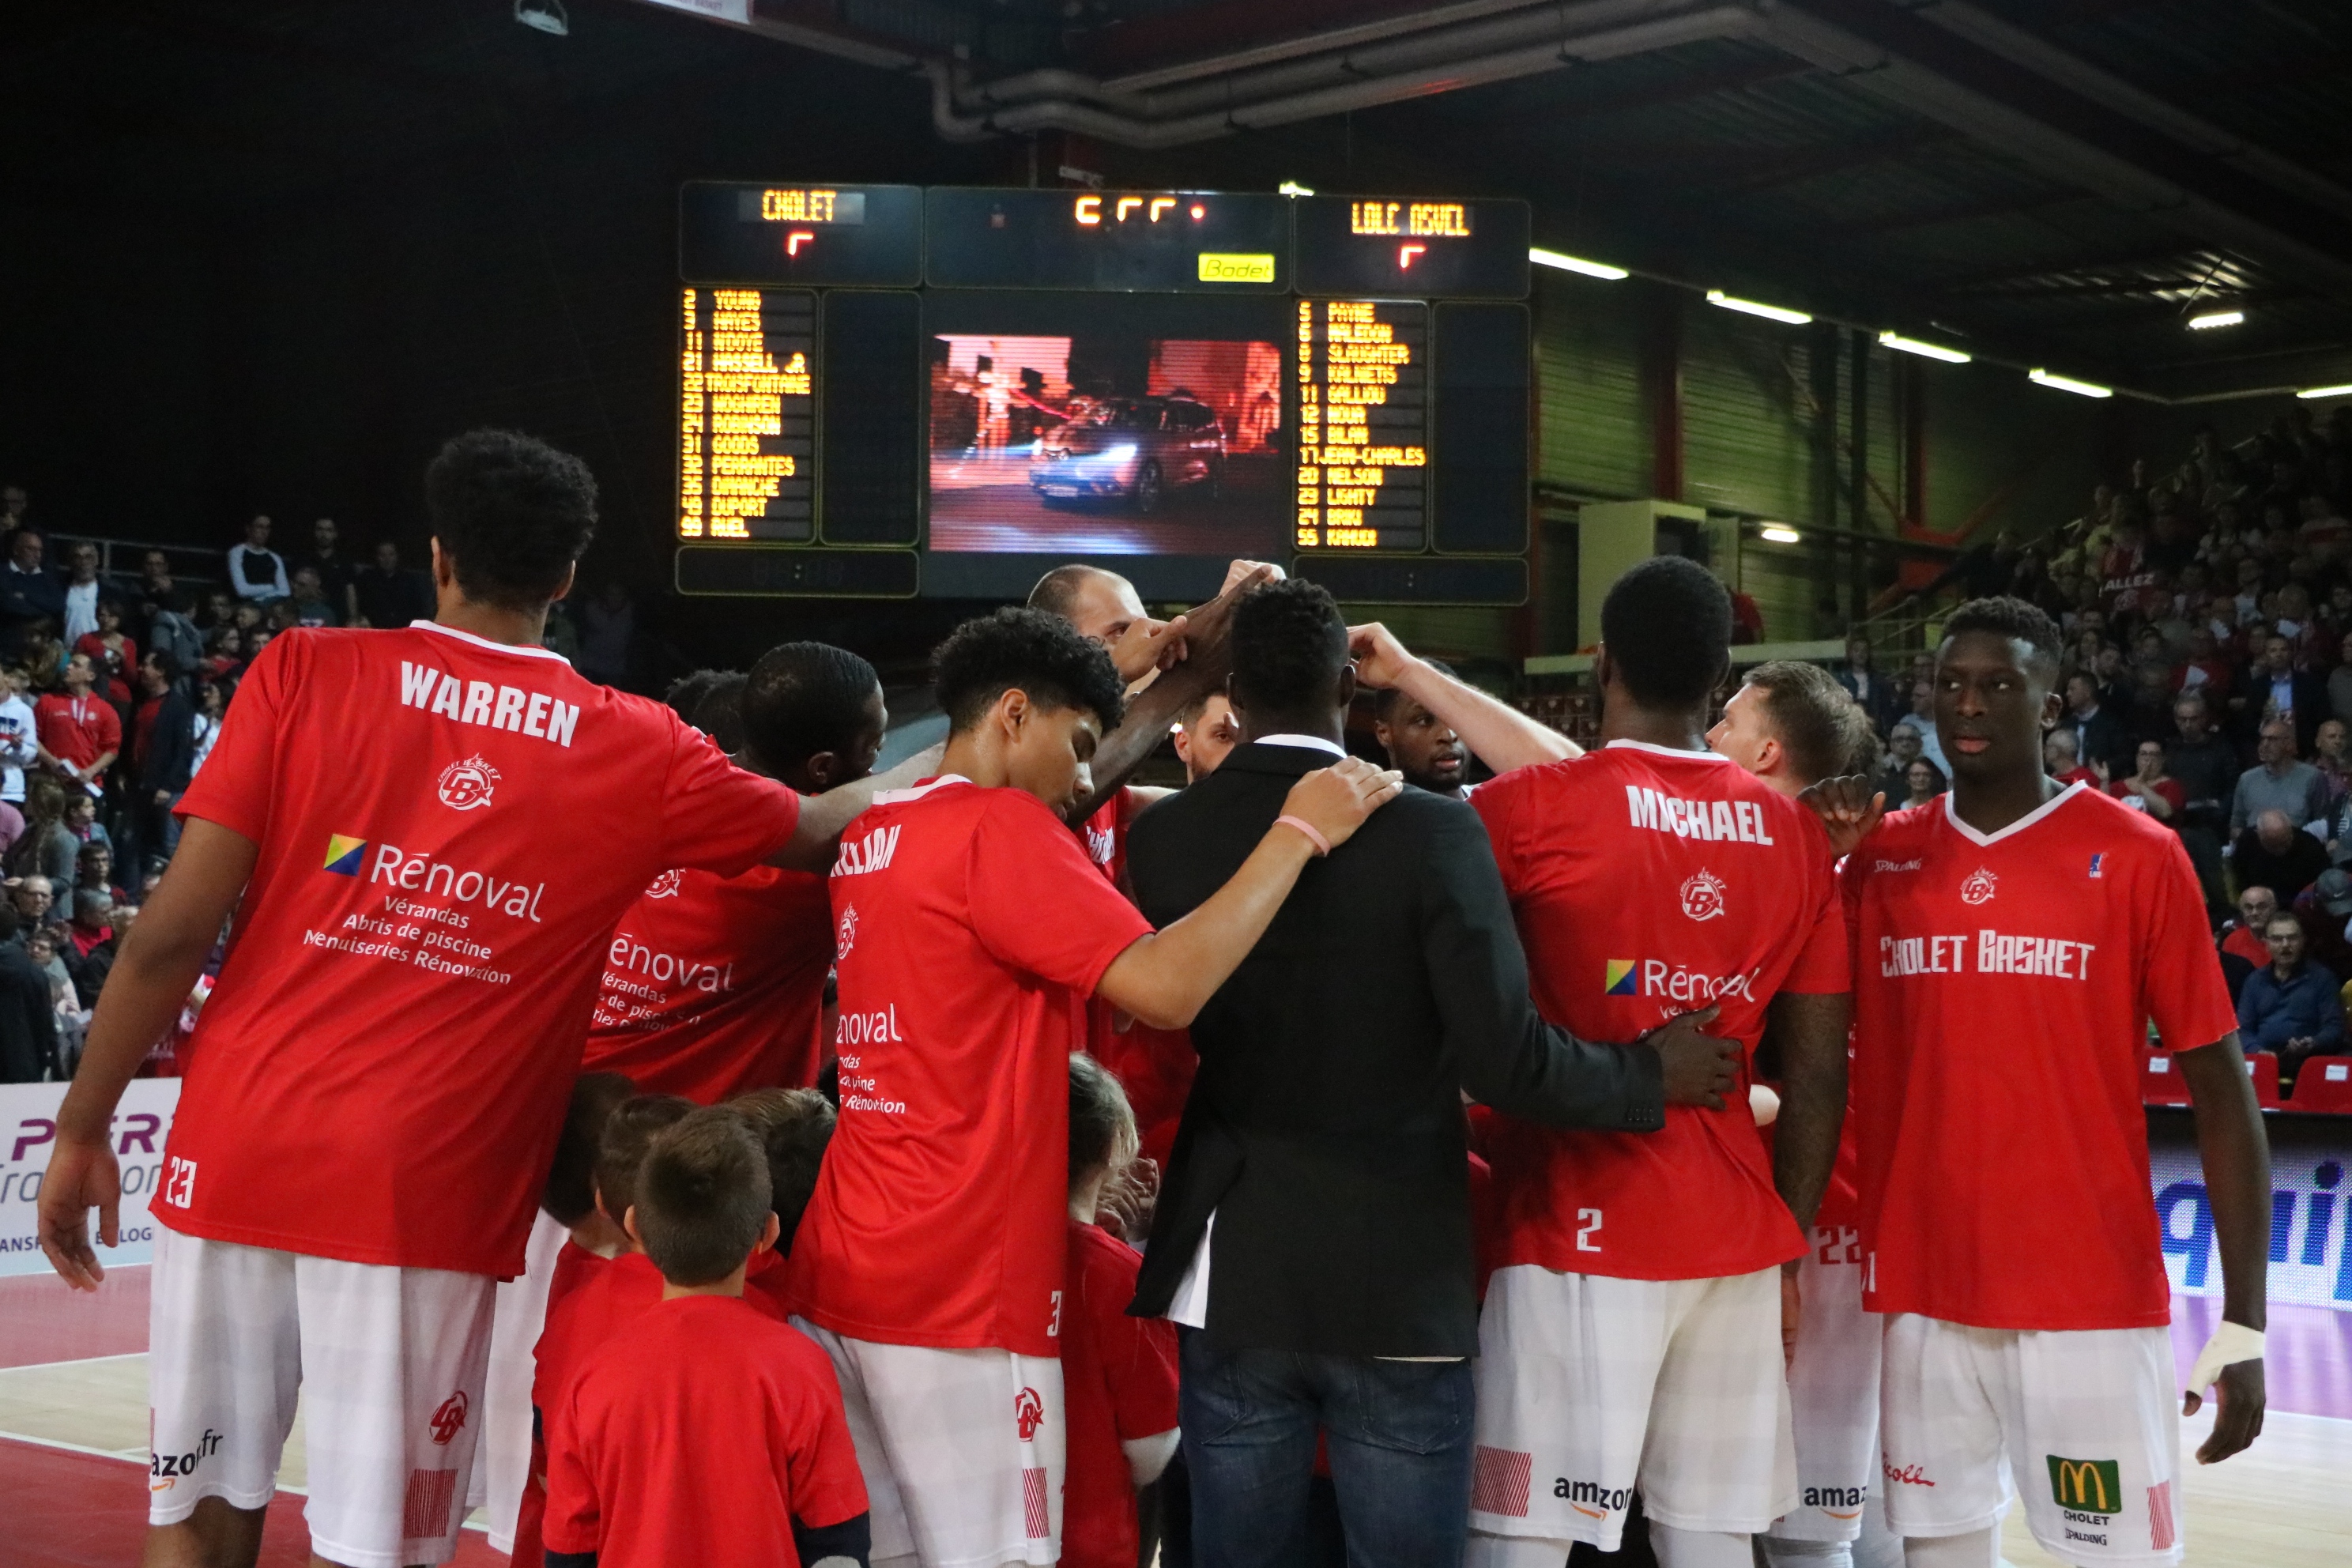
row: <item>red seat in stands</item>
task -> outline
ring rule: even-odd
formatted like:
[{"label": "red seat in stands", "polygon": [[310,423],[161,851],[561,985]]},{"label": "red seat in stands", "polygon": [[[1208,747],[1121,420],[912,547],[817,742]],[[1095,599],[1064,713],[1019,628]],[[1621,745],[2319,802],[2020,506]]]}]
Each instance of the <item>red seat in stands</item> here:
[{"label": "red seat in stands", "polygon": [[2168,1051],[2151,1048],[2142,1050],[2142,1065],[2143,1103],[2154,1105],[2187,1105],[2189,1101],[2189,1092]]},{"label": "red seat in stands", "polygon": [[2295,1110],[2352,1115],[2352,1056],[2320,1056],[2308,1058],[2301,1068],[2285,1108]]},{"label": "red seat in stands", "polygon": [[2248,1069],[2257,1094],[2259,1105],[2264,1109],[2279,1109],[2281,1104],[2279,1090],[2280,1075],[2276,1053],[2263,1051],[2249,1054],[2246,1059]]}]

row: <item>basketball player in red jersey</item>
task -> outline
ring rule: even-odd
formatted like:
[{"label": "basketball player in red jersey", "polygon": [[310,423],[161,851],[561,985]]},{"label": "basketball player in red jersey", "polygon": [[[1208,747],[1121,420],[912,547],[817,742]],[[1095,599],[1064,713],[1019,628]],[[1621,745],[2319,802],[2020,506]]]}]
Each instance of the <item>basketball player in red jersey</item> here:
[{"label": "basketball player in red jersey", "polygon": [[2051,1554],[2073,1564],[2178,1564],[2183,1554],[2168,1284],[2150,1193],[2138,1062],[2152,1021],[2191,1092],[2224,1278],[2224,1321],[2190,1378],[2188,1411],[2219,1373],[2221,1415],[2198,1458],[2210,1464],[2244,1448],[2260,1431],[2265,1398],[2262,1349],[2270,1206],[2267,1148],[2192,866],[2175,834],[2093,789],[2044,777],[2039,739],[2059,715],[2060,631],[2037,606],[2007,597],[1971,601],[1947,620],[1935,678],[1935,722],[1952,765],[1952,791],[1929,805],[1895,813],[1851,855],[1843,879],[1855,948],[1853,1100],[1858,1130],[1864,1306],[1885,1316],[1881,1438],[1887,1511],[1912,1568],[1992,1568],[2011,1488],[2022,1490],[2033,1535]]}]

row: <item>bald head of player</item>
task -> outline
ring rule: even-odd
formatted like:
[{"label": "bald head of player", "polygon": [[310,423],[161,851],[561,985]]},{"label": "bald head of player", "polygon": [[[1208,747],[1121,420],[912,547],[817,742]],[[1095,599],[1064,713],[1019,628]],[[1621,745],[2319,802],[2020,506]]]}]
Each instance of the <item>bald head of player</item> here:
[{"label": "bald head of player", "polygon": [[1950,764],[1954,811],[1981,831],[1992,831],[2034,809],[2061,787],[2043,770],[2042,733],[2057,721],[2063,702],[2058,679],[2063,641],[2056,623],[2038,606],[2013,596],[1969,600],[1947,619],[1937,659],[1934,697],[1935,728]]},{"label": "bald head of player", "polygon": [[548,605],[570,593],[577,562],[593,535],[597,499],[595,482],[583,461],[525,435],[483,428],[455,437],[443,447],[425,474],[425,497],[431,521],[433,574],[441,621],[507,641],[539,642],[529,623],[543,625]]},{"label": "bald head of player", "polygon": [[1749,668],[1706,738],[1710,746],[1784,795],[1795,795],[1825,778],[1866,771],[1874,747],[1867,718],[1830,673],[1819,666],[1794,661],[1771,661]]},{"label": "bald head of player", "polygon": [[877,673],[866,660],[849,651],[819,642],[793,642],[768,650],[749,671],[740,700],[743,746],[738,761],[804,794],[817,794],[867,776],[875,764],[887,723],[887,711]]},{"label": "bald head of player", "polygon": [[1603,695],[1602,736],[1608,740],[1630,740],[1684,750],[1703,750],[1709,700],[1728,671],[1732,610],[1729,594],[1710,572],[1687,557],[1665,554],[1643,561],[1620,576],[1603,601],[1597,674]]},{"label": "bald head of player", "polygon": [[1007,607],[962,624],[932,654],[936,697],[951,727],[939,772],[965,777],[983,787],[1013,787],[1032,794],[1057,813],[1066,813],[1091,790],[1090,762],[1103,734],[1117,726],[1124,711],[1124,689],[1107,651],[1054,615]]},{"label": "bald head of player", "polygon": [[1108,647],[1118,643],[1134,623],[1147,616],[1133,584],[1118,574],[1086,564],[1068,564],[1049,571],[1032,589],[1027,606],[1061,618],[1077,630],[1080,636]]},{"label": "bald head of player", "polygon": [[1275,734],[1299,734],[1343,743],[1346,711],[1356,692],[1355,672],[1349,659],[1347,625],[1329,592],[1314,583],[1294,579],[1258,588],[1243,598],[1234,611],[1232,636],[1234,667],[1228,691],[1244,742],[1255,742]]}]

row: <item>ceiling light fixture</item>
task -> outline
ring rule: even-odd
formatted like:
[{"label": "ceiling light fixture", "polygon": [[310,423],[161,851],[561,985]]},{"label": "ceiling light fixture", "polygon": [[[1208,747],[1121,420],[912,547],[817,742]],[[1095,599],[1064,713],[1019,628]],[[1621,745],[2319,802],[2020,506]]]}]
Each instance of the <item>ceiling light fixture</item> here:
[{"label": "ceiling light fixture", "polygon": [[1767,524],[1760,529],[1760,536],[1763,540],[1776,543],[1791,544],[1801,542],[1802,537],[1798,531],[1780,524]]},{"label": "ceiling light fixture", "polygon": [[513,17],[518,23],[551,36],[568,37],[568,17],[560,0],[514,0]]},{"label": "ceiling light fixture", "polygon": [[1622,280],[1629,276],[1628,269],[1539,247],[1531,247],[1528,254],[1530,263],[1605,280]]},{"label": "ceiling light fixture", "polygon": [[2341,384],[2304,389],[2296,394],[2299,398],[2308,400],[2345,397],[2352,397],[2352,384]]},{"label": "ceiling light fixture", "polygon": [[2191,330],[2210,330],[2240,324],[2245,320],[2244,311],[2231,310],[2201,314],[2189,319],[2186,325]]},{"label": "ceiling light fixture", "polygon": [[2039,384],[2088,397],[2104,399],[2113,396],[2112,388],[2051,373],[2044,369],[2035,368],[2029,373],[2031,380]]},{"label": "ceiling light fixture", "polygon": [[1709,289],[1706,295],[1707,301],[1718,307],[1790,325],[1810,324],[1814,318],[1803,312],[1730,296],[1719,289]]},{"label": "ceiling light fixture", "polygon": [[1891,331],[1885,331],[1879,335],[1878,343],[1887,348],[1951,363],[1969,363],[1973,356],[1962,352],[1902,336]]},{"label": "ceiling light fixture", "polygon": [[1286,180],[1277,186],[1277,193],[1289,197],[1313,196],[1317,194],[1312,188],[1294,180]]}]

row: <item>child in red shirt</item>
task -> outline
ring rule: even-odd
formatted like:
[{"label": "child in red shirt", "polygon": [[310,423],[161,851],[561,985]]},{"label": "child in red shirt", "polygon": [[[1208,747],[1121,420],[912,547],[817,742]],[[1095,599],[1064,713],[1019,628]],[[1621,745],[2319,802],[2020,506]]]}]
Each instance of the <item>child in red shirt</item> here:
[{"label": "child in red shirt", "polygon": [[1119,1081],[1083,1052],[1070,1057],[1070,1197],[1062,1358],[1067,1447],[1061,1568],[1131,1568],[1139,1559],[1139,1526],[1136,1489],[1156,1480],[1174,1453],[1179,1438],[1176,1327],[1166,1319],[1139,1319],[1125,1314],[1135,1290],[1141,1255],[1093,1223],[1104,1189],[1136,1159],[1139,1132]]},{"label": "child in red shirt", "polygon": [[788,1568],[839,1557],[866,1568],[871,1543],[866,1498],[834,1373],[825,1353],[805,1336],[742,1300],[747,1265],[778,1236],[763,1150],[740,1113],[721,1106],[696,1111],[659,1134],[646,1155],[625,1226],[662,1279],[658,1301],[582,1362],[549,1420],[549,1497],[545,1530],[548,1568],[672,1568],[675,1564]]},{"label": "child in red shirt", "polygon": [[[660,1299],[660,1275],[636,1248],[622,1223],[635,1199],[638,1171],[655,1137],[693,1110],[693,1103],[675,1095],[623,1098],[608,1110],[593,1142],[589,1212],[572,1226],[574,1235],[559,1253],[543,1325],[534,1353],[536,1364],[532,1388],[534,1450],[518,1511],[511,1568],[536,1568],[542,1563],[547,1466],[544,1419],[583,1359]],[[576,1191],[566,1191],[566,1211],[575,1212]],[[617,1249],[605,1255],[606,1237],[618,1238]],[[620,1075],[598,1074],[582,1083]]]},{"label": "child in red shirt", "polygon": [[773,1247],[753,1254],[746,1280],[746,1300],[783,1321],[789,1317],[782,1298],[782,1263],[815,1187],[818,1172],[837,1120],[835,1107],[816,1089],[772,1088],[749,1091],[726,1101],[727,1107],[743,1117],[762,1146],[769,1172],[772,1207],[780,1227]]}]

